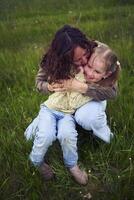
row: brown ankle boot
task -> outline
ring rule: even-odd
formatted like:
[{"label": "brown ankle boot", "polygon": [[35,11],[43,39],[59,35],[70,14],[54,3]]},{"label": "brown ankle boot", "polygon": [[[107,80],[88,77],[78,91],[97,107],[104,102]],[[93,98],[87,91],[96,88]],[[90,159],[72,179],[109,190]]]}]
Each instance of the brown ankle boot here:
[{"label": "brown ankle boot", "polygon": [[82,185],[86,185],[88,181],[88,176],[86,172],[81,170],[78,166],[79,165],[77,165],[73,167],[69,169],[69,170],[71,174],[74,178],[76,182]]},{"label": "brown ankle boot", "polygon": [[49,180],[53,178],[54,177],[54,173],[52,169],[49,165],[44,162],[39,168],[39,171],[42,176],[43,176],[44,180]]}]

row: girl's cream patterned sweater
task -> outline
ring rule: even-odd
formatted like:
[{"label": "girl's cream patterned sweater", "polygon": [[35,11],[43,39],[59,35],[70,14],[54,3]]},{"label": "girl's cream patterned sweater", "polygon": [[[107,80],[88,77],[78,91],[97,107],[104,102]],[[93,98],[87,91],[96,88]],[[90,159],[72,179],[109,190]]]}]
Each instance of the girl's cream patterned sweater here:
[{"label": "girl's cream patterned sweater", "polygon": [[[73,114],[76,110],[77,109],[89,101],[93,100],[92,99],[91,97],[83,95],[83,94],[76,92],[56,92],[52,94],[51,94],[48,99],[44,102],[45,106],[46,106],[51,109],[59,111],[70,114]],[[82,72],[80,72],[74,77],[78,80],[82,82],[85,82],[84,76]]]}]

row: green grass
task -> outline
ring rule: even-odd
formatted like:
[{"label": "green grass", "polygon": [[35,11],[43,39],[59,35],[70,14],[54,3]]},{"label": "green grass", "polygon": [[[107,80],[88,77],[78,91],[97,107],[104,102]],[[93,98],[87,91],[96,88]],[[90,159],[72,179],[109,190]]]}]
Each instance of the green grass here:
[{"label": "green grass", "polygon": [[[134,59],[133,53],[134,45],[134,31],[133,27],[134,15],[134,8],[133,1],[117,0],[107,1],[91,0],[79,1],[51,0],[34,0],[30,1],[22,0],[18,1],[1,0],[0,5],[0,88],[1,92],[0,99],[0,199],[5,200],[11,199],[16,200],[67,200],[74,199],[76,200],[87,199],[83,197],[90,192],[93,200],[133,200],[134,198],[134,133],[134,71],[133,67]],[[95,139],[86,132],[78,127],[79,135],[78,141],[79,155],[79,164],[89,172],[89,182],[87,186],[83,187],[75,183],[64,166],[62,159],[62,153],[59,145],[57,142],[49,149],[48,158],[57,175],[55,180],[48,182],[43,182],[37,170],[32,166],[28,160],[28,156],[32,146],[31,142],[27,143],[23,134],[25,129],[38,112],[40,103],[44,101],[47,97],[36,92],[35,85],[35,78],[38,68],[37,66],[43,52],[48,46],[56,30],[65,24],[69,24],[78,27],[82,30],[90,37],[104,42],[110,45],[118,54],[122,67],[122,71],[119,84],[119,96],[113,101],[109,101],[107,109],[108,118],[111,129],[115,133],[115,137],[110,145],[105,144],[97,139]]]}]

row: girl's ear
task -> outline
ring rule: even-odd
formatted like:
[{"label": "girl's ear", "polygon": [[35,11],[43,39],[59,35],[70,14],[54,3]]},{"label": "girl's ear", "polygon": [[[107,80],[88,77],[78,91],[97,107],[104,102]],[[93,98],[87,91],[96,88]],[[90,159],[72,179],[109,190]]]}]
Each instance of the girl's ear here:
[{"label": "girl's ear", "polygon": [[79,66],[78,68],[79,72],[84,73],[84,67],[83,66]]},{"label": "girl's ear", "polygon": [[104,79],[108,78],[112,73],[112,71],[108,71],[104,76]]}]

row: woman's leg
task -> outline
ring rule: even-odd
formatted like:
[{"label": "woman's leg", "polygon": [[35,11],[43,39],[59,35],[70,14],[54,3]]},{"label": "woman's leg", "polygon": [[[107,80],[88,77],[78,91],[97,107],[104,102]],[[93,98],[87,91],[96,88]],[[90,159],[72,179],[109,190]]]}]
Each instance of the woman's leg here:
[{"label": "woman's leg", "polygon": [[55,117],[51,111],[44,106],[41,106],[41,108],[38,117],[38,123],[37,132],[36,132],[34,141],[31,153],[30,154],[30,159],[35,166],[39,166],[43,163],[45,154],[46,153],[48,148],[56,138],[56,121]]},{"label": "woman's leg", "polygon": [[113,135],[110,130],[107,124],[107,119],[105,111],[106,107],[106,101],[102,101],[98,102],[94,101],[91,101],[89,102],[78,109],[75,114],[75,119],[77,123],[85,129],[88,130],[92,130],[94,135],[95,135],[104,141],[108,143],[109,143],[111,138]]}]

